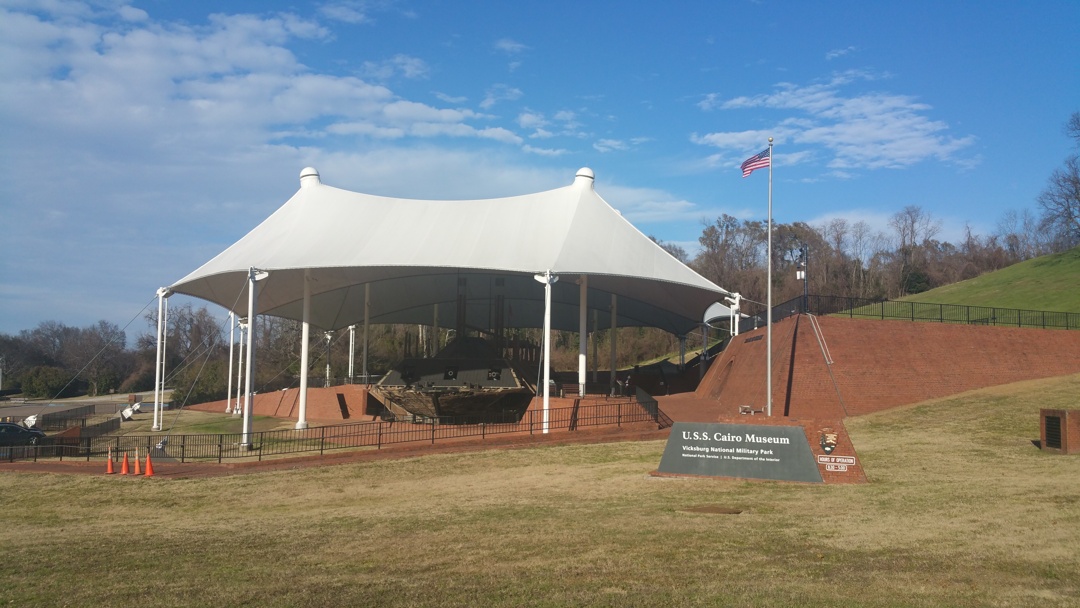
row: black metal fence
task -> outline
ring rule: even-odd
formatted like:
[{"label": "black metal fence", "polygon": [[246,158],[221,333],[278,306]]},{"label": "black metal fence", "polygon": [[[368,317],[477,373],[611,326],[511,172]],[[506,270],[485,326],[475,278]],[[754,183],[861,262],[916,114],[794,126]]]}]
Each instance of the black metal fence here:
[{"label": "black metal fence", "polygon": [[542,411],[530,410],[519,418],[502,415],[487,418],[467,417],[426,418],[422,421],[377,421],[289,430],[254,432],[245,437],[242,433],[219,434],[116,436],[81,437],[77,438],[53,437],[44,439],[39,445],[0,448],[0,459],[10,461],[50,458],[87,460],[104,456],[111,450],[114,455],[139,450],[141,454],[151,453],[155,458],[166,458],[181,461],[217,461],[238,458],[253,458],[300,453],[325,452],[336,449],[357,448],[379,449],[389,445],[492,436],[514,433],[542,434],[545,430],[572,431],[587,427],[612,426],[651,421],[664,429],[672,423],[650,396],[641,393],[635,398],[580,403],[572,407],[550,408],[545,422]]},{"label": "black metal fence", "polygon": [[[1015,309],[975,306],[926,303],[887,300],[883,301],[855,298],[811,295],[804,297],[800,296],[773,307],[773,318],[775,322],[796,314],[805,313],[863,318],[917,321],[945,323],[1071,330],[1080,329],[1080,313]],[[745,331],[765,326],[765,314],[741,320],[740,331]]]}]

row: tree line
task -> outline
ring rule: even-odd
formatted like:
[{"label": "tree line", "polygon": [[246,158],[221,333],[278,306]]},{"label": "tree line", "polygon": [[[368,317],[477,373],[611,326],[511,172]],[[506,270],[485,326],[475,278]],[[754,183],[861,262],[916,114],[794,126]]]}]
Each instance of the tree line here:
[{"label": "tree line", "polygon": [[[890,217],[886,230],[875,230],[867,222],[837,218],[816,226],[801,222],[773,224],[773,302],[781,302],[801,294],[805,285],[796,279],[796,268],[805,267],[808,292],[821,295],[891,300],[967,279],[1038,256],[1064,251],[1080,245],[1080,112],[1073,113],[1063,129],[1073,143],[1073,152],[1051,174],[1047,186],[1036,200],[1039,215],[1028,209],[1007,212],[999,219],[993,234],[977,235],[968,226],[960,243],[940,241],[941,221],[919,205],[909,205]],[[767,223],[759,220],[741,220],[726,214],[704,224],[697,253],[691,256],[679,246],[656,241],[667,251],[716,284],[758,303],[766,301]]]},{"label": "tree line", "polygon": [[[1067,250],[1080,244],[1080,115],[1077,111],[1066,124],[1065,131],[1075,144],[1073,153],[1050,176],[1047,187],[1036,200],[1039,216],[1029,210],[1005,212],[992,235],[976,235],[968,227],[959,243],[940,241],[941,222],[919,205],[909,205],[890,217],[886,230],[875,230],[865,222],[836,218],[817,226],[799,222],[773,224],[773,302],[779,303],[800,295],[804,289],[813,294],[890,300],[970,278],[1038,256]],[[126,331],[105,320],[81,329],[50,320],[15,335],[0,334],[0,370],[5,391],[20,390],[27,396],[49,398],[81,394],[135,393],[153,390],[156,349],[156,310],[145,315],[147,329],[136,337],[134,347],[128,348]],[[226,323],[203,307],[186,304],[169,310],[166,329],[167,357],[165,364],[167,386],[177,389],[173,400],[190,403],[224,398],[229,379],[229,332]],[[715,284],[744,295],[746,313],[760,312],[766,298],[767,230],[765,222],[724,215],[703,224],[698,252],[691,256],[677,245],[657,241],[659,245]],[[261,392],[297,385],[299,376],[301,323],[273,317],[260,317],[256,327],[257,374],[253,384]],[[448,329],[431,336],[430,328],[401,325],[372,326],[369,339],[369,372],[383,372],[406,355],[431,354],[452,337]],[[665,332],[643,328],[619,328],[617,337],[619,369],[679,349],[679,339]],[[347,375],[349,341],[347,329],[326,336],[311,332],[312,386],[325,378],[328,359],[331,378],[340,379]],[[576,332],[554,332],[552,356],[555,369],[576,369],[578,338]],[[607,367],[611,330],[600,330],[597,335],[602,369]],[[542,338],[540,330],[513,330],[515,338],[538,345]],[[688,348],[701,348],[701,336],[687,336]],[[799,268],[805,269],[805,284],[795,276]]]}]

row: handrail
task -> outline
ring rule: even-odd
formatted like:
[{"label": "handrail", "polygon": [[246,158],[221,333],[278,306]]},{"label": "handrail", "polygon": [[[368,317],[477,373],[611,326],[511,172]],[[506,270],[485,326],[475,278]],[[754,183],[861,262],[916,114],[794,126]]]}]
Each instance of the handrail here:
[{"label": "handrail", "polygon": [[816,316],[815,315],[807,313],[812,327],[827,365],[833,365],[833,360],[825,340]]},{"label": "handrail", "polygon": [[[772,316],[774,323],[796,314],[809,313],[820,315],[836,315],[860,318],[886,319],[960,324],[1006,326],[1026,328],[1059,329],[1073,330],[1080,329],[1080,312],[1045,311],[951,304],[926,303],[895,300],[877,300],[836,296],[810,295],[806,297],[800,296],[774,306]],[[765,314],[761,313],[741,320],[740,331],[747,331],[765,326]]]},{"label": "handrail", "polygon": [[[92,456],[103,457],[110,449],[115,458],[139,448],[142,453],[151,453],[154,458],[170,458],[183,462],[194,460],[220,462],[235,458],[262,458],[267,456],[363,447],[378,448],[398,443],[419,442],[431,443],[435,441],[514,433],[535,435],[543,432],[544,422],[538,410],[528,410],[524,413],[507,413],[481,417],[448,417],[395,421],[370,421],[293,430],[266,431],[249,433],[247,446],[241,443],[245,436],[239,433],[180,435],[101,436],[72,438],[56,437],[45,438],[39,445],[0,449],[0,460],[37,460],[41,458],[73,458],[90,460]],[[653,422],[661,429],[671,425],[670,419],[656,406],[656,401],[646,396],[591,403],[583,402],[574,407],[550,409],[547,427],[551,429],[573,431],[581,428]]]}]

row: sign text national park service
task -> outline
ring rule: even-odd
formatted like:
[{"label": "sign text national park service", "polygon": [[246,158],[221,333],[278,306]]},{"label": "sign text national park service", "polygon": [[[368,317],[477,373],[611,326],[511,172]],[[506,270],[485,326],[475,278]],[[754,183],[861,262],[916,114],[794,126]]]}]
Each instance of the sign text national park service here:
[{"label": "sign text national park service", "polygon": [[675,422],[657,472],[661,474],[729,477],[822,483],[822,479],[802,426],[786,426]]}]

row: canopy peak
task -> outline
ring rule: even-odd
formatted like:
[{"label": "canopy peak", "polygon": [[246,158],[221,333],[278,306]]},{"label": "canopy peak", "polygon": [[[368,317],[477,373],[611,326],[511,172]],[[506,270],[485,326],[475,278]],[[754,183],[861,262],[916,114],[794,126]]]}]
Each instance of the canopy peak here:
[{"label": "canopy peak", "polygon": [[577,172],[574,180],[575,185],[586,185],[590,187],[593,187],[595,176],[593,171],[587,167],[582,167]]},{"label": "canopy peak", "polygon": [[321,184],[320,174],[314,167],[305,167],[300,174],[300,178],[301,188]]}]

